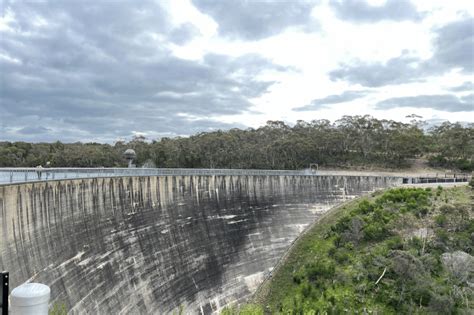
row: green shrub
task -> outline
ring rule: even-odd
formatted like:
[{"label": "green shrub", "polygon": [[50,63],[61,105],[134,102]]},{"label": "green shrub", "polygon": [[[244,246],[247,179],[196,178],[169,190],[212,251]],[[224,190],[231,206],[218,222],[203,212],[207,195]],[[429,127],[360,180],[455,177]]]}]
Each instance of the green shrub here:
[{"label": "green shrub", "polygon": [[466,225],[465,231],[470,232],[468,233],[474,234],[474,219],[469,219]]},{"label": "green shrub", "polygon": [[335,273],[335,265],[333,261],[321,259],[305,266],[306,274],[306,275],[309,280],[314,282],[319,280],[320,279],[331,278]]},{"label": "green shrub", "polygon": [[361,214],[366,214],[372,212],[374,209],[374,205],[370,202],[368,200],[364,199],[364,200],[360,202],[358,207],[357,212]]},{"label": "green shrub", "polygon": [[443,187],[440,185],[437,186],[436,195],[439,196],[440,196],[441,192],[443,191]]},{"label": "green shrub", "polygon": [[429,158],[429,164],[430,166],[439,167],[452,167],[456,168],[460,170],[469,172],[474,170],[474,161],[470,161],[466,159],[460,158],[462,159],[450,160],[447,159],[441,155],[437,155],[439,156],[434,156]]},{"label": "green shrub", "polygon": [[462,171],[466,171],[469,172],[474,170],[474,162],[472,162],[466,159],[457,159],[455,163],[455,167],[456,167]]},{"label": "green shrub", "polygon": [[339,264],[342,264],[346,262],[350,259],[350,257],[345,250],[341,249],[343,250],[339,250],[335,253],[334,258]]},{"label": "green shrub", "polygon": [[436,228],[435,233],[439,241],[443,242],[441,243],[445,243],[449,240],[449,236],[448,232],[442,229],[437,229]]},{"label": "green shrub", "polygon": [[66,315],[67,313],[67,308],[65,303],[59,302],[55,302],[49,311],[49,315]]},{"label": "green shrub", "polygon": [[293,275],[293,282],[297,284],[300,284],[302,280],[302,278],[300,274],[298,273],[294,274]]},{"label": "green shrub", "polygon": [[398,236],[393,237],[388,240],[387,240],[386,244],[389,249],[394,250],[399,249],[403,249],[403,241],[401,237],[397,235]]},{"label": "green shrub", "polygon": [[435,156],[431,156],[428,160],[429,165],[433,167],[444,167],[448,165],[449,165],[449,161],[443,156],[441,155],[437,155]]},{"label": "green shrub", "polygon": [[412,300],[418,302],[418,305],[423,306],[428,306],[432,296],[432,292],[431,291],[427,286],[422,284],[423,285],[415,285],[411,292],[410,291],[410,296]]},{"label": "green shrub", "polygon": [[474,253],[474,233],[471,233],[467,231],[461,231],[463,232],[453,233],[453,240],[452,245],[460,250],[471,254]]},{"label": "green shrub", "polygon": [[242,306],[239,312],[239,315],[263,315],[264,313],[262,307],[258,305],[252,304],[247,304],[243,306]]},{"label": "green shrub", "polygon": [[418,218],[422,218],[426,216],[429,212],[429,208],[424,206],[423,207],[419,207],[413,210],[413,212]]},{"label": "green shrub", "polygon": [[452,298],[448,296],[444,295],[433,295],[430,300],[429,307],[430,313],[437,314],[452,314],[453,312],[454,304],[455,304]]},{"label": "green shrub", "polygon": [[384,211],[381,209],[376,209],[373,213],[372,220],[375,222],[383,224],[388,223],[390,220],[390,215],[388,212]]},{"label": "green shrub", "polygon": [[420,252],[424,245],[423,246],[424,241],[421,238],[417,237],[412,237],[412,238],[408,240],[407,245],[409,249],[412,249],[411,252]]},{"label": "green shrub", "polygon": [[220,314],[223,315],[263,315],[264,313],[262,308],[260,305],[252,304],[246,304],[240,307],[232,306],[225,307]]},{"label": "green shrub", "polygon": [[300,286],[302,295],[306,298],[307,298],[311,295],[313,287],[308,283],[306,282]]},{"label": "green shrub", "polygon": [[372,241],[381,240],[389,236],[389,232],[386,227],[383,223],[379,223],[375,222],[366,226],[363,231],[364,233],[364,239],[367,241]]},{"label": "green shrub", "polygon": [[438,209],[440,210],[442,214],[450,215],[451,214],[455,211],[455,208],[451,205],[443,205]]},{"label": "green shrub", "polygon": [[353,250],[354,248],[354,244],[351,242],[347,242],[349,243],[344,244],[344,248],[348,250]]},{"label": "green shrub", "polygon": [[338,236],[334,237],[333,242],[334,246],[338,248],[344,245],[344,243],[342,239],[341,235],[336,235]]},{"label": "green shrub", "polygon": [[421,260],[425,269],[429,272],[434,275],[438,275],[442,270],[442,266],[441,262],[436,255],[430,254],[428,254],[421,257]]},{"label": "green shrub", "polygon": [[389,191],[383,194],[377,201],[377,203],[385,203],[390,202],[397,203],[410,201],[413,202],[425,204],[428,202],[428,197],[431,196],[431,190],[425,190],[421,188],[397,188]]},{"label": "green shrub", "polygon": [[435,222],[437,225],[442,227],[446,225],[447,221],[447,219],[446,215],[442,214],[439,215],[435,217]]},{"label": "green shrub", "polygon": [[339,234],[345,231],[349,226],[351,220],[351,216],[345,216],[340,219],[339,219],[335,225],[331,226],[331,231],[332,231]]}]

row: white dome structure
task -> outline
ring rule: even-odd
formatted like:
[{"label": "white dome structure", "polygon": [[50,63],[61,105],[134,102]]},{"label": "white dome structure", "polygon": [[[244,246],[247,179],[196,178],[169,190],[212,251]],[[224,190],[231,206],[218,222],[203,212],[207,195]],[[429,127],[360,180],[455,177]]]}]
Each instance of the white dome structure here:
[{"label": "white dome structure", "polygon": [[127,149],[123,154],[123,155],[128,162],[128,167],[130,168],[134,167],[133,160],[136,159],[136,152],[132,149]]}]

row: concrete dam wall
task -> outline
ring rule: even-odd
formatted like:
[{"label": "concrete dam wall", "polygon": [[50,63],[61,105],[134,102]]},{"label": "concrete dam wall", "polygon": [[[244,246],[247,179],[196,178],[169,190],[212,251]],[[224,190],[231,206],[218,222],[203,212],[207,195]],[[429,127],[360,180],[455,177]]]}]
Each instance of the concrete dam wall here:
[{"label": "concrete dam wall", "polygon": [[164,314],[183,308],[186,313],[209,314],[218,311],[228,304],[242,302],[253,293],[296,237],[323,212],[342,201],[376,189],[400,184],[403,179],[392,177],[340,176],[143,176],[51,181],[0,186],[0,269],[10,271],[11,288],[27,281],[40,282],[49,285],[52,291],[52,302],[64,303],[72,314],[132,314],[143,313]]}]

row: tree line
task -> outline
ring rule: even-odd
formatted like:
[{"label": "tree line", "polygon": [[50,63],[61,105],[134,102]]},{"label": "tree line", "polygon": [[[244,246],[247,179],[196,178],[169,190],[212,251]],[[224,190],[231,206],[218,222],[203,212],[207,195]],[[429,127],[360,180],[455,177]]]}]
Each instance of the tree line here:
[{"label": "tree line", "polygon": [[134,149],[137,154],[136,164],[140,167],[189,168],[235,168],[268,169],[303,169],[313,162],[323,167],[371,167],[398,168],[408,166],[411,159],[421,157],[426,158],[431,166],[458,169],[464,171],[474,171],[474,123],[464,126],[459,123],[445,122],[426,131],[423,127],[424,121],[413,119],[409,124],[390,120],[378,119],[366,116],[345,116],[333,123],[326,119],[307,121],[299,120],[295,125],[290,126],[281,121],[268,121],[264,126],[257,128],[221,130],[200,133],[187,137],[163,138],[149,142],[144,137],[135,137],[132,141],[126,142],[118,141],[114,145],[97,143],[62,143],[58,141],[53,143],[0,142],[0,167],[32,167],[46,164],[49,160],[51,167],[125,167],[127,164],[122,153],[128,148]]}]

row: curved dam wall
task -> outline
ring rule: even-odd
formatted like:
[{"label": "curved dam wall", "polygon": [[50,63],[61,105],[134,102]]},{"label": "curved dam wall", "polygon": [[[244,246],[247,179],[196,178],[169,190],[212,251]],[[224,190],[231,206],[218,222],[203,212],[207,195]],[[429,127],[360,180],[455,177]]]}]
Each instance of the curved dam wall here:
[{"label": "curved dam wall", "polygon": [[52,302],[65,303],[71,314],[93,313],[102,314],[169,313],[184,307],[185,313],[209,314],[218,311],[228,304],[241,302],[251,295],[297,236],[324,211],[342,201],[376,189],[401,184],[401,178],[356,176],[145,176],[53,181],[0,186],[0,269],[10,271],[11,288],[28,281],[45,283],[52,288]]}]

